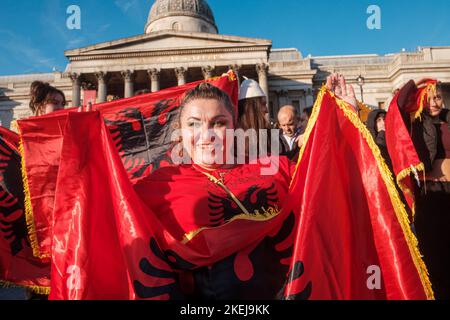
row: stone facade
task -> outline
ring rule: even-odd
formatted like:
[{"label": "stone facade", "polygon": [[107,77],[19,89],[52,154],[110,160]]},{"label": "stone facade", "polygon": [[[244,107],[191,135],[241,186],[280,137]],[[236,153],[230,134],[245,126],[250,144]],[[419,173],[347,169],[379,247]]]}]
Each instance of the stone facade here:
[{"label": "stone facade", "polygon": [[[9,127],[12,120],[29,116],[29,88],[32,81],[37,80],[48,82],[65,93],[70,106],[83,104],[83,89],[97,89],[97,103],[105,102],[111,96],[123,98],[133,96],[135,92],[145,89],[153,92],[166,88],[222,74],[231,68],[240,75],[258,80],[264,91],[268,93],[271,115],[274,119],[280,107],[290,103],[300,110],[313,105],[314,97],[330,72],[340,72],[354,85],[357,96],[372,108],[385,108],[389,105],[393,91],[410,79],[419,79],[423,77],[432,77],[441,80],[449,93],[446,99],[450,98],[450,47],[430,47],[420,48],[415,52],[404,52],[382,56],[376,55],[362,55],[315,57],[305,57],[296,49],[273,49],[271,40],[219,35],[213,16],[205,1],[195,0],[156,0],[145,28],[145,34],[64,52],[69,61],[64,73],[35,74],[0,77],[0,118],[3,126]],[[177,28],[171,28],[166,19],[175,19],[178,24]],[[358,76],[364,77],[364,83],[360,87],[357,81]],[[202,32],[201,25],[210,24],[207,32]],[[445,102],[450,107],[450,100]]]}]

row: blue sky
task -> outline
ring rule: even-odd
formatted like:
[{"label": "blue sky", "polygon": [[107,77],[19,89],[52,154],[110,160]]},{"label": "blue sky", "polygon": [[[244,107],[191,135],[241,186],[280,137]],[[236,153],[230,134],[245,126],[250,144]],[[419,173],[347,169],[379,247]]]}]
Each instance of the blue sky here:
[{"label": "blue sky", "polygon": [[[263,38],[272,40],[274,48],[296,47],[306,56],[378,53],[382,54],[398,52],[403,48],[413,52],[418,46],[450,45],[450,0],[430,0],[426,1],[410,0],[263,0],[208,0],[213,10],[220,33],[224,34]],[[68,62],[63,54],[65,50],[135,35],[142,34],[153,0],[2,0],[2,8],[0,12],[0,75],[42,72],[50,72],[54,67],[62,72]],[[382,20],[382,30],[370,30],[365,26],[368,15],[366,11],[369,5],[377,5],[381,8]],[[81,8],[81,30],[68,30],[66,26],[67,15],[66,8],[73,3]]]}]

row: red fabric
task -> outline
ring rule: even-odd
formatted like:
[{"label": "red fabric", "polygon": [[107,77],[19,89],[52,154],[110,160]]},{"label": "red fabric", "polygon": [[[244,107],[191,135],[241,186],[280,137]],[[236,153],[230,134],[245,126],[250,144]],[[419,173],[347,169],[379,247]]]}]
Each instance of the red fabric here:
[{"label": "red fabric", "polygon": [[[242,213],[239,207],[229,198],[224,190],[213,183],[203,174],[201,169],[191,165],[184,165],[164,168],[159,170],[135,186],[135,190],[147,206],[152,209],[165,228],[177,239],[181,241],[185,234],[199,229],[205,226],[215,226],[222,225],[229,219],[224,215],[238,214]],[[266,176],[260,174],[261,170],[261,164],[247,165],[239,165],[233,169],[220,171],[224,176],[225,185],[233,192],[249,211],[254,210],[259,210],[263,207],[281,207],[286,197],[293,170],[293,164],[286,157],[270,159],[276,166],[275,161],[279,159],[279,169],[275,176],[270,175]],[[219,173],[215,172],[216,179],[220,177]],[[212,205],[215,210],[210,210]]]},{"label": "red fabric", "polygon": [[[258,204],[258,193],[264,191],[265,204],[280,206],[281,210],[276,216],[236,218],[237,212],[223,220],[214,203],[216,190],[191,167],[161,169],[148,178],[152,171],[150,158],[143,158],[139,140],[132,140],[149,123],[134,120],[136,115],[155,120],[153,110],[158,109],[155,125],[166,126],[177,104],[172,101],[186,91],[176,88],[152,95],[118,101],[99,107],[97,112],[85,113],[65,112],[20,123],[22,137],[27,144],[26,159],[43,158],[47,166],[40,165],[42,172],[52,173],[39,188],[32,188],[36,196],[51,184],[57,187],[47,196],[55,206],[41,228],[49,231],[44,238],[49,239],[51,260],[51,299],[155,299],[162,300],[179,298],[179,288],[193,284],[189,274],[199,268],[213,266],[230,257],[234,259],[231,275],[244,283],[251,280],[259,266],[252,261],[256,248],[267,240],[275,242],[274,251],[285,273],[277,276],[286,284],[279,298],[302,299],[426,299],[424,280],[419,277],[421,270],[413,246],[403,212],[391,202],[397,197],[395,188],[380,171],[380,161],[369,146],[370,134],[355,115],[355,124],[348,119],[333,97],[326,91],[303,154],[288,190],[289,175],[293,172],[285,158],[280,160],[280,172],[270,180],[259,176],[261,165],[239,166],[223,177],[242,202]],[[367,268],[374,265],[381,268],[381,290],[369,290]],[[216,81],[228,84],[233,97],[237,82],[222,78]],[[47,170],[48,164],[58,164],[57,174]],[[39,170],[39,160],[32,159],[33,167],[27,169]],[[190,231],[198,231],[188,239],[181,237]],[[129,109],[148,102],[148,108]],[[206,206],[204,197],[211,197],[213,203]],[[271,201],[272,189],[276,190],[277,197]],[[257,192],[248,193],[255,184]],[[211,220],[212,215],[221,217],[216,221]],[[35,220],[43,217],[34,213]]]},{"label": "red fabric", "polygon": [[[171,253],[186,264],[198,266],[207,266],[225,258],[235,252],[245,252],[267,235],[279,229],[287,214],[283,213],[268,221],[256,223],[249,220],[239,220],[202,232],[191,241],[185,244],[177,240],[153,212],[143,204],[133,189],[110,137],[98,113],[83,114],[75,113],[69,115],[61,158],[60,174],[58,176],[56,206],[54,215],[51,299],[139,299],[134,290],[137,281],[158,292],[157,288],[176,282],[174,277],[148,277],[140,270],[140,261],[146,257],[159,268],[169,273],[173,272],[169,263],[150,251],[149,244],[152,240],[167,254]],[[153,299],[167,299],[171,297],[169,292],[158,294]]]},{"label": "red fabric", "polygon": [[[358,130],[343,113],[330,94],[325,93],[320,112],[305,148],[290,194],[291,206],[300,208],[300,216],[293,262],[300,261],[304,264],[304,274],[287,288],[287,296],[313,284],[311,299],[426,299],[425,291],[412,257],[411,249],[408,245],[394,207],[373,152],[362,135],[365,130],[367,139],[373,139],[365,128]],[[371,266],[381,267],[382,283],[382,290],[369,290],[367,286],[368,275],[366,271]],[[392,184],[391,191],[396,192]],[[402,227],[409,228],[407,223]]]},{"label": "red fabric", "polygon": [[[171,164],[165,153],[169,148],[172,128],[171,121],[176,119],[180,102],[185,92],[204,81],[199,81],[182,86],[168,89],[153,93],[115,101],[94,106],[94,110],[99,110],[111,131],[115,145],[120,154],[131,181],[135,183],[149,175],[154,169]],[[46,260],[51,254],[51,222],[54,206],[55,186],[58,173],[63,135],[68,113],[75,109],[66,109],[44,116],[17,121],[24,149],[25,166],[28,180],[29,193],[35,230],[31,235],[35,242],[34,251],[35,256]],[[237,115],[238,82],[233,72],[224,76],[207,81],[228,93],[236,109]]]},{"label": "red fabric", "polygon": [[[170,230],[160,215],[165,213],[164,206],[150,201],[146,207],[134,191],[107,130],[98,113],[70,114],[65,134],[55,207],[52,271],[52,299],[134,299],[143,297],[136,294],[138,287],[145,286],[145,297],[156,299],[174,298],[171,290],[179,279],[172,263],[181,261],[187,268],[209,266],[237,252],[237,261],[244,261],[261,239],[278,232],[291,213],[296,217],[293,222],[297,231],[278,244],[279,251],[295,242],[294,254],[286,257],[285,263],[291,264],[291,272],[287,275],[286,298],[337,299],[426,299],[425,289],[413,260],[413,255],[396,213],[376,159],[361,131],[352,124],[329,94],[325,94],[318,117],[280,214],[266,221],[235,220],[215,228],[205,229],[189,242],[179,242],[179,235],[192,228],[192,223],[184,224],[185,228],[180,232]],[[367,268],[373,264],[381,268],[381,290],[369,290],[367,286]],[[175,180],[186,178],[196,182],[200,177],[186,168],[162,170],[175,170]],[[146,188],[147,180],[137,186],[142,198],[154,199],[160,191]],[[186,211],[194,197],[184,195],[197,187],[181,182],[190,189],[179,195],[186,200]],[[159,181],[166,179],[168,175],[156,173],[152,179]],[[181,207],[180,200],[172,199],[177,209]],[[145,268],[147,262],[158,269]],[[391,181],[391,192],[396,192]],[[283,169],[281,176],[290,170]],[[162,212],[152,211],[153,206]],[[180,171],[187,176],[177,176]],[[248,275],[240,273],[243,280]],[[238,273],[245,269],[237,268]],[[367,131],[366,138],[371,139]]]},{"label": "red fabric", "polygon": [[[386,142],[391,159],[395,177],[398,177],[403,170],[418,166],[422,163],[419,158],[409,133],[405,125],[397,103],[398,94],[392,102],[386,117]],[[412,176],[408,175],[398,182],[403,186],[403,192],[409,208],[413,211],[414,203],[414,197],[413,195],[414,181]]]},{"label": "red fabric", "polygon": [[[424,101],[427,101],[427,95],[428,85],[437,83],[433,80],[429,80],[424,88],[418,89],[413,83],[409,83],[395,96],[390,105],[386,117],[386,142],[388,150],[392,163],[395,176],[403,192],[409,208],[414,212],[414,196],[413,192],[415,183],[414,177],[409,174],[403,177],[399,177],[403,171],[410,169],[419,167],[422,163],[418,155],[411,137],[411,135],[404,121],[409,121],[413,122],[416,114],[419,110],[421,106],[424,107]],[[406,119],[403,118],[402,112],[411,115]],[[399,104],[399,97],[402,96],[402,111]],[[417,173],[423,177],[424,173],[417,169]]]},{"label": "red fabric", "polygon": [[43,263],[38,259],[34,258],[27,235],[27,228],[25,220],[23,196],[22,183],[20,172],[20,158],[18,150],[19,136],[15,133],[5,128],[0,127],[0,282],[6,282],[6,284],[14,284],[22,286],[32,287],[38,289],[50,286],[49,274],[50,270],[49,263]]}]

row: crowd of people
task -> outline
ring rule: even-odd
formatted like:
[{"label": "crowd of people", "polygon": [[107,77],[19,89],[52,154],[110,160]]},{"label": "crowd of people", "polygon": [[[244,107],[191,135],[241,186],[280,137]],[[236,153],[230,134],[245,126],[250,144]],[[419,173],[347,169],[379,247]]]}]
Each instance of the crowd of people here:
[{"label": "crowd of people", "polygon": [[[281,206],[288,189],[293,170],[304,141],[304,134],[313,110],[312,106],[300,111],[292,105],[281,106],[277,115],[276,129],[272,127],[269,114],[268,97],[255,80],[244,79],[241,84],[237,115],[228,95],[208,83],[203,83],[187,93],[181,105],[180,125],[183,130],[182,140],[194,165],[162,168],[136,185],[135,189],[147,205],[157,212],[171,233],[180,238],[192,229],[194,222],[184,218],[182,224],[178,218],[182,215],[198,219],[197,210],[206,210],[210,204],[203,185],[205,178],[216,181],[216,185],[233,199],[238,199],[254,184],[265,190],[275,189],[278,195],[271,206]],[[404,112],[405,123],[410,130],[415,147],[426,168],[426,183],[416,187],[416,219],[414,223],[419,245],[430,273],[437,299],[450,299],[450,293],[450,111],[444,107],[443,90],[438,86],[436,92],[430,92],[422,117],[411,123],[408,113]],[[231,151],[225,137],[227,129],[279,130],[279,154],[270,156],[279,157],[280,169],[275,176],[261,178],[259,164],[231,165],[217,164],[207,160],[216,156],[207,136],[196,138],[193,130],[200,128],[213,129],[224,146],[221,150],[225,155]],[[259,276],[272,280],[257,283],[250,287],[240,287],[238,283],[228,282],[222,270],[232,268],[232,260],[227,259],[211,268],[200,268],[191,275],[197,289],[192,296],[199,299],[233,299],[244,298],[263,299],[275,297],[281,284],[274,281],[270,266],[258,270]],[[35,81],[31,87],[30,108],[35,116],[45,115],[64,108],[66,100],[63,92],[45,83]],[[373,110],[368,117],[366,124],[388,165],[393,170],[386,142],[386,110]],[[327,84],[328,89],[358,109],[354,93],[341,75],[330,75]],[[406,110],[408,92],[424,83],[411,81],[399,91],[398,104],[401,110]],[[268,199],[263,199],[263,203],[254,203],[255,207],[248,207],[251,202],[236,201],[237,206],[250,212],[267,204]],[[187,185],[190,189],[191,202],[179,196]],[[264,247],[256,252],[262,257],[273,251]],[[225,212],[216,222],[224,221],[230,213]],[[266,256],[260,261],[271,261]],[[272,246],[269,242],[263,246]]]}]

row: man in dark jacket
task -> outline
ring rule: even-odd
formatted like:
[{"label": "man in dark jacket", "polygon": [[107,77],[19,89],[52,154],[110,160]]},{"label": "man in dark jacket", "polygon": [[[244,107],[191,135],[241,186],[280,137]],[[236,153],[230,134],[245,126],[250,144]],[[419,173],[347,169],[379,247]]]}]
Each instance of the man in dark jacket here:
[{"label": "man in dark jacket", "polygon": [[278,117],[278,122],[280,130],[280,154],[288,157],[291,161],[296,161],[300,150],[299,143],[301,132],[298,126],[299,120],[296,109],[292,106],[288,105],[283,107],[279,110]]}]

